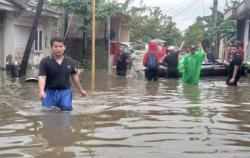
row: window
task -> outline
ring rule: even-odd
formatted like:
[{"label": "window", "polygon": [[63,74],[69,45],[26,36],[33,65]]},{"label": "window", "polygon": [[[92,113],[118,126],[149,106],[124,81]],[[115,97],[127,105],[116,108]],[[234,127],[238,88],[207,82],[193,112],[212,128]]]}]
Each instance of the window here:
[{"label": "window", "polygon": [[42,44],[43,46],[43,31],[41,29],[37,29],[35,37],[35,47],[34,51],[37,52],[41,52],[43,49]]}]

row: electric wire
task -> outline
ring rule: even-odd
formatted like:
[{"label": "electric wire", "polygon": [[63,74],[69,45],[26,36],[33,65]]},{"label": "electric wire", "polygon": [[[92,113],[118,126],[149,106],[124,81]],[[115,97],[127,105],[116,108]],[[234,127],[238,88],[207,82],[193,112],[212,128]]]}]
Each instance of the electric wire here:
[{"label": "electric wire", "polygon": [[176,13],[177,14],[172,15],[172,17],[175,17],[180,16],[185,14],[188,9],[190,9],[191,6],[197,3],[198,0],[194,0],[190,3],[188,4],[190,5],[186,5],[185,8]]},{"label": "electric wire", "polygon": [[183,6],[184,8],[187,4],[191,3],[189,2],[193,0],[187,0],[184,2],[180,2],[182,3],[177,4],[171,8],[165,11],[168,13],[174,13],[178,12],[178,11],[183,9]]},{"label": "electric wire", "polygon": [[200,4],[198,3],[197,3],[193,5],[191,9],[187,12],[184,14],[186,15],[180,16],[174,19],[181,20],[185,20],[196,19],[197,15],[198,15],[200,14],[197,12],[201,11],[199,9]]}]

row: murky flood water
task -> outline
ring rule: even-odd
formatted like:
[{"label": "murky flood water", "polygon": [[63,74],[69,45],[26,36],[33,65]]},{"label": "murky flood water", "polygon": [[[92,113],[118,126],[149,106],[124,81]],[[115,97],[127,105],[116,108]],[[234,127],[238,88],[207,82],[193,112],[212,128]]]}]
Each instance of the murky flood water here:
[{"label": "murky flood water", "polygon": [[57,111],[44,111],[37,99],[37,83],[25,83],[21,84],[8,78],[4,72],[0,72],[0,143],[0,158],[34,158],[72,158],[76,157],[105,158],[164,158],[168,157],[175,158],[246,158],[250,156],[250,82],[247,78],[242,78],[239,87],[227,87],[224,83],[225,77],[213,78],[203,78],[199,86],[184,85],[179,81],[167,79],[162,79],[158,82],[149,82],[133,79],[132,77],[120,78],[113,75],[108,75],[104,72],[100,71],[97,76],[95,85],[91,85],[90,75],[85,73],[81,80],[90,94],[85,98],[80,98],[78,94],[74,92],[73,110],[70,114]]}]

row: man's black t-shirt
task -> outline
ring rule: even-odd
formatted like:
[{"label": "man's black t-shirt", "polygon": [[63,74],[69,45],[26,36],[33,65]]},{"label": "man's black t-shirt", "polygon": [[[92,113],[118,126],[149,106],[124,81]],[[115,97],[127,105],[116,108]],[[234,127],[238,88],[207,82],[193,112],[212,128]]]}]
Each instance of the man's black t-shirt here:
[{"label": "man's black t-shirt", "polygon": [[176,52],[172,53],[168,53],[167,55],[163,60],[163,62],[166,62],[168,66],[168,70],[177,70],[178,68],[178,58],[179,52]]},{"label": "man's black t-shirt", "polygon": [[[233,75],[234,70],[234,66],[241,66],[241,62],[242,62],[240,55],[236,54],[235,56],[234,54],[232,61],[231,61],[229,66],[228,69],[228,76],[230,79]],[[240,77],[240,68],[237,73],[236,78],[235,80],[238,81]]]},{"label": "man's black t-shirt", "polygon": [[46,57],[41,60],[39,68],[39,76],[46,76],[46,83],[45,88],[56,89],[66,89],[70,88],[70,76],[77,73],[77,70],[75,66],[74,61],[71,57],[65,56],[60,66],[55,59],[53,55],[50,56]]}]

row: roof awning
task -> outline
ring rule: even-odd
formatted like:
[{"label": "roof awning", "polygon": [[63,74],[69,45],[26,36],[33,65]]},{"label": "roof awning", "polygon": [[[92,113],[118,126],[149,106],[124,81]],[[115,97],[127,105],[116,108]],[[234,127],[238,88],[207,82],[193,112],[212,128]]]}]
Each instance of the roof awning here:
[{"label": "roof awning", "polygon": [[15,11],[18,9],[15,5],[5,0],[0,0],[0,10]]},{"label": "roof awning", "polygon": [[245,15],[248,15],[250,10],[250,1],[248,0],[244,0],[243,2],[238,5],[238,6],[231,9],[226,13],[225,12],[224,18],[225,20],[236,19],[241,19],[245,17]]}]

